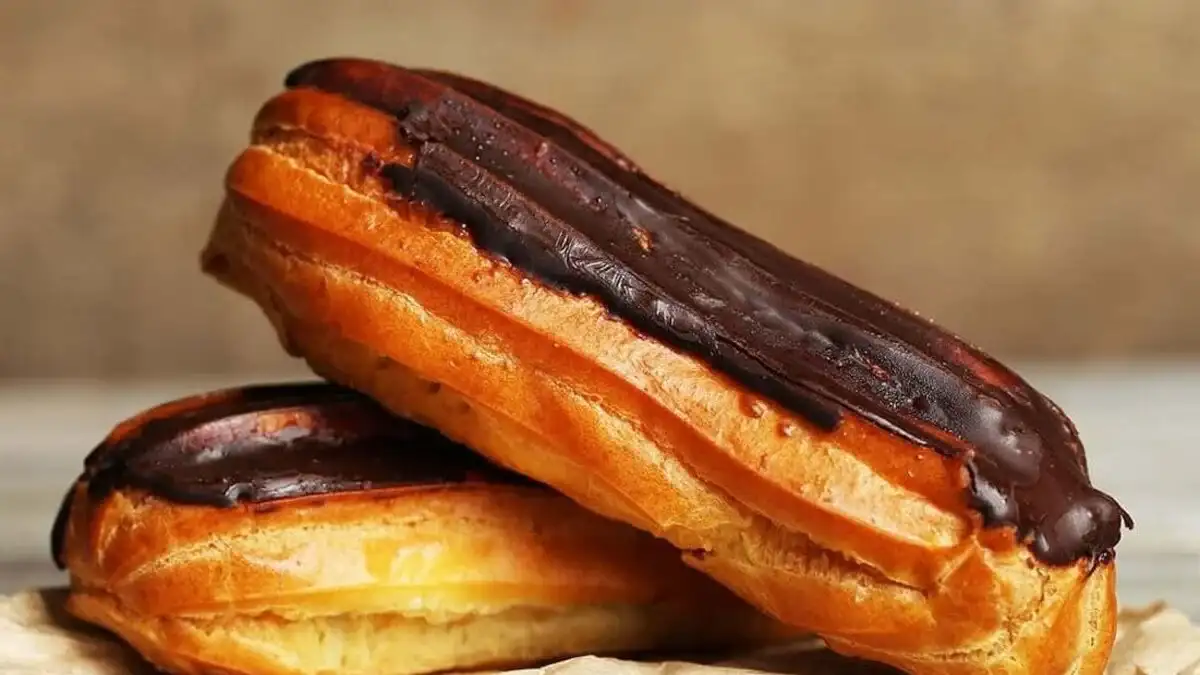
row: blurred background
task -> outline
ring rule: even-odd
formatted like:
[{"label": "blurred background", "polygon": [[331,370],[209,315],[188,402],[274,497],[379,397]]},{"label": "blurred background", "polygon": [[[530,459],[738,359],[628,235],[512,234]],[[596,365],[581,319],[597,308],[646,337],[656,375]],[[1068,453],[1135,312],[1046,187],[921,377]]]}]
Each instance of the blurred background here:
[{"label": "blurred background", "polygon": [[[861,0],[842,2],[677,0],[345,1],[335,3],[219,0],[144,3],[125,0],[0,2],[0,428],[8,429],[9,486],[0,499],[19,541],[43,536],[48,492],[36,481],[68,481],[82,453],[118,416],[206,383],[304,372],[282,353],[256,309],[198,274],[197,254],[220,199],[222,172],[246,139],[250,118],[292,67],[312,58],[351,54],[458,71],[482,78],[568,112],[626,150],[649,172],[726,218],[803,257],[931,317],[1024,369],[1076,416],[1092,451],[1094,468],[1141,506],[1138,535],[1154,562],[1129,574],[1151,576],[1169,556],[1190,584],[1200,572],[1200,532],[1191,503],[1197,433],[1181,422],[1200,415],[1200,77],[1200,4],[1183,0],[1105,1]],[[45,572],[39,538],[29,549],[32,580]]]},{"label": "blurred background", "polygon": [[5,157],[0,175],[0,377],[127,377],[289,367],[256,311],[197,274],[196,256],[220,197],[222,172],[246,139],[250,118],[292,67],[311,58],[350,54],[460,71],[507,87],[571,113],[622,147],[652,173],[721,215],[795,253],[929,315],[1003,357],[1093,360],[1200,352],[1200,86],[1200,4],[1183,0],[1130,2],[1008,1],[853,2],[569,0],[309,3],[223,0],[171,2],[40,0],[2,3],[0,49],[4,64],[0,130]]}]

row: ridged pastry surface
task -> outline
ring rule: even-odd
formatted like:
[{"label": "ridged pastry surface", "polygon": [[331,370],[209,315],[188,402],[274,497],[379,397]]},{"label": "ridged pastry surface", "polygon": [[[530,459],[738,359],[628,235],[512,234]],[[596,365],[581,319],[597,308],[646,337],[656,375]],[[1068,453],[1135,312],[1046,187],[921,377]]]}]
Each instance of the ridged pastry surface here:
[{"label": "ridged pastry surface", "polygon": [[[237,389],[167,404],[120,426],[97,448],[67,500],[55,534],[57,555],[72,577],[69,611],[118,634],[156,665],[175,673],[424,673],[456,668],[523,665],[578,654],[759,645],[795,636],[680,562],[670,547],[628,526],[595,516],[541,485],[505,471],[427,428],[394,417],[357,393],[327,383]],[[702,608],[719,612],[701,620]]]},{"label": "ridged pastry surface", "polygon": [[476,245],[542,282],[599,300],[608,311],[649,335],[696,356],[756,392],[775,399],[818,428],[835,429],[844,408],[942,454],[962,457],[968,466],[971,499],[989,524],[1014,525],[1040,558],[1056,564],[1106,556],[1119,539],[1124,515],[1117,503],[1088,484],[1080,442],[1070,421],[1049,401],[1008,369],[935,325],[790,256],[699,209],[647,177],[628,160],[578,124],[532,103],[468,79],[431,71],[408,72],[375,63],[343,61],[306,64],[288,76],[288,86],[336,93],[393,115],[405,142],[414,149],[411,161],[385,162],[378,171],[398,196],[425,205],[461,223]]},{"label": "ridged pastry surface", "polygon": [[[272,320],[285,346],[319,371],[478,449],[503,465],[554,487],[589,508],[667,538],[694,564],[774,616],[825,636],[835,648],[923,673],[1101,673],[1112,640],[1114,564],[1110,557],[1125,515],[1112,499],[1091,487],[1081,446],[1066,416],[1011,372],[932,325],[801,264],[701,212],[666,190],[630,186],[641,174],[616,152],[557,113],[474,81],[361,61],[331,61],[300,68],[288,81],[292,88],[268,101],[255,121],[251,143],[228,172],[227,198],[203,258],[207,271],[255,300]],[[597,189],[619,213],[579,214],[586,189]],[[633,265],[638,251],[671,255],[652,268]],[[671,283],[712,290],[707,308],[695,292],[684,299]],[[575,266],[556,276],[549,267],[555,259]],[[692,243],[705,249],[708,258],[684,255]],[[438,382],[436,395],[415,383]]]}]

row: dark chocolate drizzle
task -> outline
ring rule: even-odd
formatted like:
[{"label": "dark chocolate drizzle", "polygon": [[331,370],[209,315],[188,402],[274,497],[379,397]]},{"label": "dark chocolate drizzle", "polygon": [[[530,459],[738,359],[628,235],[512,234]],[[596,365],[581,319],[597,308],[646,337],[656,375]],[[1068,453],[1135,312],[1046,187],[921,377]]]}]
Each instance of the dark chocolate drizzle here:
[{"label": "dark chocolate drizzle", "polygon": [[630,160],[581,125],[549,109],[486,84],[448,73],[406,69],[368,60],[334,59],[309,63],[288,74],[285,86],[317,88],[389,113],[396,118],[400,142],[415,148],[413,165],[389,164],[377,169],[400,196],[421,202],[460,224],[479,248],[552,287],[600,300],[611,313],[646,334],[693,355],[762,396],[773,399],[822,430],[834,431],[848,408],[890,432],[965,462],[968,499],[987,527],[1012,526],[1037,557],[1050,564],[1105,563],[1131,519],[1115,500],[1090,485],[1084,452],[1075,428],[1059,408],[1009,369],[937,325],[796,258],[710,214],[645,175]]},{"label": "dark chocolate drizzle", "polygon": [[[80,481],[86,483],[88,499],[101,500],[117,489],[139,489],[175,503],[228,508],[241,504],[263,504],[287,499],[410,486],[456,484],[479,481],[533,485],[528,479],[504,470],[432,429],[395,416],[360,394],[333,384],[314,382],[256,386],[219,392],[167,405],[181,409],[160,416],[153,413],[120,426],[88,455]],[[52,532],[52,554],[62,567],[62,549],[74,488],[63,501]]]}]

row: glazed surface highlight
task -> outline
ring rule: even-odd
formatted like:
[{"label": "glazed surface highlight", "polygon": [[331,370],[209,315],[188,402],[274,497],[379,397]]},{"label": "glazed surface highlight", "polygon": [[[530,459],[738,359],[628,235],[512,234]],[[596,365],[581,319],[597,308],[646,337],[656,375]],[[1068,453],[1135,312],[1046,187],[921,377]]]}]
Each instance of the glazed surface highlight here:
[{"label": "glazed surface highlight", "polygon": [[[494,483],[533,485],[529,480],[495,466],[476,453],[429,428],[392,415],[363,395],[331,383],[312,383],[251,386],[189,399],[153,409],[114,430],[87,458],[81,481],[87,481],[89,499],[102,500],[117,489],[135,488],[176,503],[226,507],[365,490],[484,481]],[[72,489],[58,516],[53,537],[54,558],[60,561],[63,530],[69,511]]]}]

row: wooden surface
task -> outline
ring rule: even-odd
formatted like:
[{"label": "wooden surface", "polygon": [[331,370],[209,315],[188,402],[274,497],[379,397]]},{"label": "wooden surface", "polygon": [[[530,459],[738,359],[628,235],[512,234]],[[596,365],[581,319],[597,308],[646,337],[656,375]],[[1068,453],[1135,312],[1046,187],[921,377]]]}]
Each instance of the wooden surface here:
[{"label": "wooden surface", "polygon": [[[1119,580],[1122,602],[1133,606],[1164,598],[1196,618],[1200,618],[1200,424],[1200,364],[1162,364],[1155,366],[1090,368],[1026,368],[1023,372],[1067,409],[1078,424],[1086,442],[1095,483],[1117,496],[1136,518],[1137,526],[1119,548]],[[48,530],[60,496],[77,473],[84,454],[117,421],[141,409],[167,399],[236,382],[232,378],[120,385],[15,383],[0,386],[0,429],[4,430],[0,462],[0,592],[62,581],[47,559]]]}]

